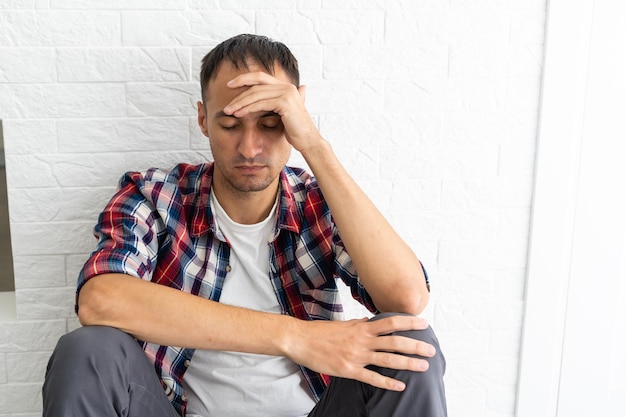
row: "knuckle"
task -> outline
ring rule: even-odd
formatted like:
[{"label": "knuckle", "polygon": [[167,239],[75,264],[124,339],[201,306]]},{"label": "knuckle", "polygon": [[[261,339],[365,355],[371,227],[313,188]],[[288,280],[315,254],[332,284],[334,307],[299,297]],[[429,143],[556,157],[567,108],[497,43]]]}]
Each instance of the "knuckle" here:
[{"label": "knuckle", "polygon": [[396,328],[401,325],[402,318],[403,320],[402,316],[394,315],[393,316],[389,316],[388,319],[391,327]]},{"label": "knuckle", "polygon": [[403,348],[404,344],[402,339],[396,336],[388,336],[386,337],[385,338],[385,346],[384,350],[392,352],[399,352],[403,351]]},{"label": "knuckle", "polygon": [[382,367],[388,368],[392,367],[393,363],[393,360],[392,355],[388,354],[383,354],[380,356],[380,360],[379,362]]},{"label": "knuckle", "polygon": [[342,362],[338,367],[338,371],[340,375],[350,375],[350,372],[351,368],[348,363]]},{"label": "knuckle", "polygon": [[430,357],[434,356],[436,352],[434,347],[431,345],[425,342],[421,341],[417,341],[417,353],[422,356]]},{"label": "knuckle", "polygon": [[368,383],[373,386],[382,387],[387,387],[389,384],[385,377],[380,374],[373,372],[372,372],[369,379]]},{"label": "knuckle", "polygon": [[411,365],[413,365],[409,368],[417,372],[423,372],[428,370],[429,366],[429,362],[423,359],[420,359],[414,358]]}]

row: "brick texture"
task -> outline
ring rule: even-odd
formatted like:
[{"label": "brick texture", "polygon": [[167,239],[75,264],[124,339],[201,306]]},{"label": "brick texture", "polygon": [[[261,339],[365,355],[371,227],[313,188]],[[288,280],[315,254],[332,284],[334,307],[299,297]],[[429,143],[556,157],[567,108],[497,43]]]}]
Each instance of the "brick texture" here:
[{"label": "brick texture", "polygon": [[[448,363],[446,382],[451,416],[512,417],[514,412],[531,199],[546,6],[546,0],[396,0],[269,0],[166,0],[154,1],[0,0],[0,117],[3,121],[15,272],[17,321],[0,322],[0,417],[41,415],[40,389],[47,359],[59,336],[79,325],[72,311],[75,275],[95,243],[90,230],[123,171],[211,159],[207,142],[196,127],[195,102],[200,99],[197,73],[201,56],[222,39],[243,32],[263,33],[288,44],[299,59],[307,92],[307,104],[316,122],[352,174],[428,268],[432,283],[431,302],[425,313],[439,335]],[[360,307],[348,302],[347,318],[366,314]],[[293,164],[304,165],[301,157],[293,155]]]}]

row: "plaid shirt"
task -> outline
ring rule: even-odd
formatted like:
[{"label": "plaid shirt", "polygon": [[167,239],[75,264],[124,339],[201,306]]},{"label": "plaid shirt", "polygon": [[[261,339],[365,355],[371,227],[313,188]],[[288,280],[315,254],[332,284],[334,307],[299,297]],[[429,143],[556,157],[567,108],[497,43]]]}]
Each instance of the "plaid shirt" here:
[{"label": "plaid shirt", "polygon": [[[119,188],[100,216],[94,233],[100,241],[83,268],[78,279],[78,291],[87,280],[96,275],[108,273],[121,273],[171,287],[218,302],[228,270],[230,246],[216,227],[209,200],[213,169],[213,164],[192,165],[180,164],[170,172],[154,169],[143,172],[129,172],[121,179]],[[329,320],[342,311],[335,279],[340,278],[350,287],[353,297],[374,312],[376,307],[359,281],[356,271],[339,235],[328,207],[315,180],[302,169],[286,167],[280,174],[280,199],[276,226],[270,246],[269,272],[283,313],[304,320]],[[195,350],[141,342],[144,352],[154,364],[168,397],[180,414],[184,415],[186,400],[181,382]],[[302,371],[314,395],[319,399],[328,382],[328,377],[302,367]]]}]

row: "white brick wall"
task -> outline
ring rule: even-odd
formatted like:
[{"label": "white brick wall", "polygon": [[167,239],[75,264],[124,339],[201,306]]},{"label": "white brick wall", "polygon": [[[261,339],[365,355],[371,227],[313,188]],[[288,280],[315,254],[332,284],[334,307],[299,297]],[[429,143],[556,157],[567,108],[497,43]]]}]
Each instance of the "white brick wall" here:
[{"label": "white brick wall", "polygon": [[[513,416],[521,324],[545,16],[545,0],[270,0],[160,0],[0,0],[0,116],[4,126],[17,296],[17,321],[0,323],[0,417],[41,415],[41,382],[48,357],[58,337],[79,325],[72,312],[75,276],[94,243],[90,228],[124,170],[173,165],[177,161],[199,162],[210,156],[205,138],[197,132],[194,102],[199,99],[198,74],[200,58],[220,40],[243,31],[266,34],[288,44],[300,60],[309,109],[349,170],[427,266],[432,282],[432,302],[426,313],[437,330],[448,361],[447,385],[450,416]],[[349,315],[363,314],[351,305]]]}]

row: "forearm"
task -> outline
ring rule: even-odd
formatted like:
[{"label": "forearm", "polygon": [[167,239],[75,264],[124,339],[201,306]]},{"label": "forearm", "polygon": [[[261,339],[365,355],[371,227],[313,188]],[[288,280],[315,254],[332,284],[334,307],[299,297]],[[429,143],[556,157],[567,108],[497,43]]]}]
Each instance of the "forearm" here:
[{"label": "forearm", "polygon": [[81,290],[79,298],[79,319],[83,325],[104,325],[118,328],[141,340],[162,345],[214,350],[234,351],[284,356],[287,332],[298,320],[288,316],[260,312],[226,305],[215,302],[168,287],[120,274],[108,274],[95,277],[88,281]]},{"label": "forearm", "polygon": [[308,368],[324,374],[359,380],[381,388],[403,390],[404,384],[365,368],[369,365],[424,371],[428,368],[428,361],[417,357],[408,358],[404,355],[433,356],[434,351],[430,345],[401,337],[377,337],[399,331],[426,328],[427,322],[415,317],[400,316],[369,322],[363,320],[341,321],[303,321],[289,316],[258,312],[221,304],[168,287],[119,274],[95,276],[83,286],[79,299],[79,317],[83,325],[105,325],[119,328],[142,340],[163,345],[212,350],[221,350],[284,356]]},{"label": "forearm", "polygon": [[392,311],[418,314],[427,306],[428,294],[420,262],[413,252],[395,231],[342,166],[327,142],[320,138],[315,145],[304,149],[302,154],[313,172],[328,204],[342,239],[355,265],[361,281],[372,297],[379,311]]}]

